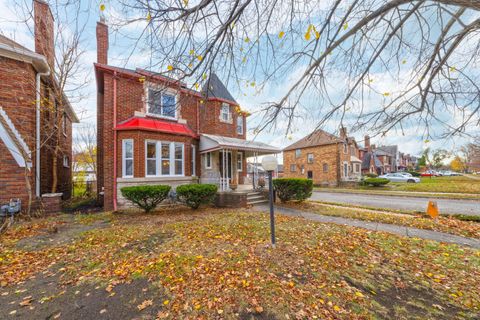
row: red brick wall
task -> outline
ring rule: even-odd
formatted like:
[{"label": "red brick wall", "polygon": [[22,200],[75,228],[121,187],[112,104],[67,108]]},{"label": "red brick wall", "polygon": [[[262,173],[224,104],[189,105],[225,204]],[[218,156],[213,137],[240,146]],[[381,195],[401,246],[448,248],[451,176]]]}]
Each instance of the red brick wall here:
[{"label": "red brick wall", "polygon": [[[35,195],[35,151],[36,137],[35,114],[36,88],[35,71],[30,64],[0,57],[0,105],[5,111],[20,134],[32,152],[32,166],[30,173],[32,191]],[[0,186],[0,203],[7,201],[13,197],[20,197],[25,204],[28,198],[24,167],[20,169],[9,152],[2,152],[0,154]],[[41,143],[41,193],[47,193],[51,191],[52,183],[52,156],[54,140],[51,130],[53,126],[53,112],[47,111],[44,102],[46,85],[42,82],[41,91],[42,95],[41,125],[42,134]],[[70,196],[71,188],[71,169],[63,167],[63,153],[68,154],[71,160],[72,136],[72,128],[70,119],[67,123],[67,136],[61,135],[58,175],[58,192],[63,192],[66,199]],[[1,141],[2,148],[7,150]]]},{"label": "red brick wall", "polygon": [[220,117],[222,102],[214,100],[210,100],[200,106],[200,132],[203,133],[215,135],[219,135],[241,139],[246,139],[246,117],[243,118],[244,124],[244,129],[242,135],[237,134],[237,120],[238,114],[235,110],[235,106],[230,104],[230,108],[232,115],[232,123],[226,123],[221,121]]},{"label": "red brick wall", "polygon": [[55,59],[54,34],[54,20],[48,4],[42,0],[33,0],[34,9],[35,27],[34,26],[35,38],[35,50],[36,52],[45,56],[49,65],[53,68]]}]

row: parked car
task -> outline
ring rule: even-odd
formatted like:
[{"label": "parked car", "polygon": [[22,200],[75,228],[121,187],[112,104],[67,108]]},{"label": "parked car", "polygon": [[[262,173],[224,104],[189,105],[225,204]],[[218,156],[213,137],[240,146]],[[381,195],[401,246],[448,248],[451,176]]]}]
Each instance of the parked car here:
[{"label": "parked car", "polygon": [[379,176],[379,178],[384,178],[389,180],[392,182],[401,182],[414,183],[418,183],[420,182],[420,178],[411,176],[411,174],[407,173],[389,173]]},{"label": "parked car", "polygon": [[429,177],[436,176],[440,176],[439,173],[433,170],[428,170],[422,173],[421,174],[422,177]]}]

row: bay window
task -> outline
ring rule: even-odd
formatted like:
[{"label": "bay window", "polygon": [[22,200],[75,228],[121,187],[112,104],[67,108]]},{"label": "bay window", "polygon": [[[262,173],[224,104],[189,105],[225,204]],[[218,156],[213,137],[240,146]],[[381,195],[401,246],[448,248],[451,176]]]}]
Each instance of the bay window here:
[{"label": "bay window", "polygon": [[145,158],[146,164],[146,176],[184,176],[184,145],[181,143],[155,141],[146,141],[146,153]]}]

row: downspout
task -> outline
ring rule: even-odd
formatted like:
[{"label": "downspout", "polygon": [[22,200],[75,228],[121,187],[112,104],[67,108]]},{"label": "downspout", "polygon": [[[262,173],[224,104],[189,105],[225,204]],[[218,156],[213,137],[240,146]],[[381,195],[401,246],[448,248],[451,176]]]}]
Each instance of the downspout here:
[{"label": "downspout", "polygon": [[45,72],[41,73],[40,72],[36,74],[36,152],[35,157],[36,155],[35,166],[35,193],[37,197],[40,197],[40,149],[41,145],[40,141],[41,137],[40,122],[41,115],[40,110],[41,88],[41,76],[50,76],[50,70]]},{"label": "downspout", "polygon": [[117,131],[116,129],[117,121],[117,73],[118,72],[114,71],[113,88],[113,120],[114,136],[113,140],[114,146],[114,155],[113,172],[114,170],[113,179],[113,207],[115,212],[117,209]]},{"label": "downspout", "polygon": [[200,126],[199,128],[200,124],[199,115],[200,114],[199,107],[200,109],[199,105],[199,101],[197,100],[196,116],[197,136],[201,135],[200,134]]}]

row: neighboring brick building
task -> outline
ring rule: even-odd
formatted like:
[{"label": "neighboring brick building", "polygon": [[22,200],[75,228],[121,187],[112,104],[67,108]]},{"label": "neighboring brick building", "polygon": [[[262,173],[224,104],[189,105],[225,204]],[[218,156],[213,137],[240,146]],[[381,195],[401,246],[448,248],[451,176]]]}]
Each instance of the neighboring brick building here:
[{"label": "neighboring brick building", "polygon": [[346,128],[341,128],[339,137],[326,132],[322,130],[317,130],[289,146],[283,150],[284,173],[284,177],[291,178],[307,178],[312,179],[315,185],[322,185],[337,186],[343,181],[359,180],[360,176],[360,169],[359,148],[354,138],[347,136]]},{"label": "neighboring brick building", "polygon": [[108,65],[108,26],[101,20],[97,25],[97,62],[95,66],[97,85],[97,165],[98,191],[106,211],[130,205],[122,198],[120,190],[123,186],[147,184],[168,184],[174,187],[180,184],[196,182],[217,183],[222,191],[229,191],[231,184],[243,184],[246,173],[246,158],[255,154],[276,153],[277,149],[261,143],[246,140],[246,112],[241,111],[238,104],[215,74],[211,74],[201,92],[188,89],[186,84],[158,73],[142,69],[126,69]]},{"label": "neighboring brick building", "polygon": [[[52,191],[53,149],[58,140],[60,149],[58,156],[57,177],[58,175],[57,192],[63,193],[63,198],[69,198],[71,191],[71,170],[69,164],[72,152],[72,122],[79,122],[63,93],[56,96],[59,91],[53,76],[54,58],[54,21],[49,6],[41,0],[33,0],[35,27],[35,53],[10,39],[0,35],[0,203],[4,203],[12,198],[21,198],[24,204],[28,201],[28,188],[32,188],[32,195],[37,197]],[[40,153],[36,152],[39,146]]]}]

